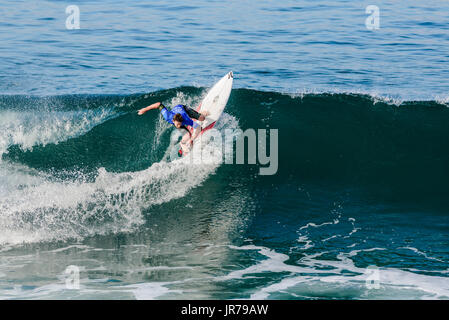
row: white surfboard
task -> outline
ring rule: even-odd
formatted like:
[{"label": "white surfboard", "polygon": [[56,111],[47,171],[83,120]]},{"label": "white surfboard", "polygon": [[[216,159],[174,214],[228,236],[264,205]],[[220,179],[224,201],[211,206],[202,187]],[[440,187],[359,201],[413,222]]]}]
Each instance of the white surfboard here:
[{"label": "white surfboard", "polygon": [[[202,113],[207,111],[209,114],[201,124],[202,129],[200,134],[202,134],[206,131],[212,128],[220,117],[227,103],[232,89],[233,79],[233,72],[231,71],[221,78],[209,91],[198,107],[195,109],[199,112]],[[190,147],[183,144],[181,144],[181,148],[178,153],[180,156],[184,155],[190,151]],[[193,133],[191,130],[191,134]]]},{"label": "white surfboard", "polygon": [[197,109],[200,113],[207,111],[210,113],[203,122],[202,125],[202,132],[203,132],[213,127],[221,115],[227,103],[232,89],[233,79],[233,75],[232,71],[231,71],[219,80],[210,90]]}]

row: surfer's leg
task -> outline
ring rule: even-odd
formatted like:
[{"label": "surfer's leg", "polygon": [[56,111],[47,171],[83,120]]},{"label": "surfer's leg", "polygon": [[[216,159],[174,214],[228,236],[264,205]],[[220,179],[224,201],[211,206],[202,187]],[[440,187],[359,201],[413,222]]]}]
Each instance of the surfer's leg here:
[{"label": "surfer's leg", "polygon": [[182,144],[185,144],[190,138],[190,134],[188,133],[186,133],[183,137],[181,141]]}]

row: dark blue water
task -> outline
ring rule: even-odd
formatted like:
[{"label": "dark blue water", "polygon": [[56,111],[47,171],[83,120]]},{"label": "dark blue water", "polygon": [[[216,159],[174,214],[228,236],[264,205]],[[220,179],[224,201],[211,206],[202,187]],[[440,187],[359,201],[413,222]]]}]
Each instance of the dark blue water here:
[{"label": "dark blue water", "polygon": [[[449,299],[449,122],[448,95],[449,3],[445,1],[379,1],[380,29],[371,31],[365,26],[367,2],[341,1],[254,1],[127,2],[111,1],[2,1],[0,5],[0,238],[0,298],[227,299],[244,298],[273,299]],[[216,129],[279,129],[279,169],[275,175],[259,176],[259,165],[228,165],[221,162],[199,166],[168,158],[178,133],[166,124],[155,111],[139,118],[135,111],[151,103],[198,105],[213,83],[231,70],[235,72],[234,89]],[[80,10],[80,30],[66,30],[66,6],[76,4]],[[71,265],[79,271],[80,285],[76,289],[66,285]],[[218,147],[212,139],[203,149],[213,153]]]}]

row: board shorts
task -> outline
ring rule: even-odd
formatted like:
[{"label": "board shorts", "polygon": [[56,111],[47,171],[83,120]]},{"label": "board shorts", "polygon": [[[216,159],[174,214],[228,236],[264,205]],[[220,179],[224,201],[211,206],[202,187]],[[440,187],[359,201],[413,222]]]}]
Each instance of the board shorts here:
[{"label": "board shorts", "polygon": [[200,113],[193,109],[184,105],[183,104],[184,109],[189,117],[196,120],[200,120],[199,119],[201,115]]}]

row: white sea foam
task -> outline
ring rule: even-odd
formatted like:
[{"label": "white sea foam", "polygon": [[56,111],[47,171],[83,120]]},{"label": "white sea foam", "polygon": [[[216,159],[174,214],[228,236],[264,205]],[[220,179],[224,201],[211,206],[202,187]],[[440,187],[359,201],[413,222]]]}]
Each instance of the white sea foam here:
[{"label": "white sea foam", "polygon": [[416,248],[412,247],[401,247],[398,249],[405,249],[410,250],[420,255],[425,257],[427,259],[442,262],[444,263],[445,261],[442,260],[434,257],[432,257],[421,251]]},{"label": "white sea foam", "polygon": [[297,240],[298,243],[304,243],[303,248],[302,246],[301,250],[306,250],[310,248],[314,247],[313,241],[308,238],[308,237],[304,235],[305,236],[300,236]]},{"label": "white sea foam", "polygon": [[8,148],[12,145],[17,145],[24,150],[29,150],[38,145],[45,145],[51,143],[57,143],[79,135],[88,131],[98,124],[108,119],[118,115],[110,109],[97,109],[95,110],[63,111],[40,112],[36,111],[18,111],[4,110],[0,111],[0,160],[2,154],[6,153]]},{"label": "white sea foam", "polygon": [[292,93],[283,93],[293,98],[298,98],[302,99],[308,95],[317,95],[322,94],[337,95],[341,94],[350,95],[360,95],[370,97],[374,104],[379,103],[383,103],[396,106],[400,106],[406,102],[411,101],[434,101],[440,104],[449,106],[449,95],[411,95],[403,96],[403,95],[387,93],[374,90],[353,89],[349,90],[342,89],[329,87],[324,90],[322,89],[312,89],[304,88],[296,90],[296,92]]},{"label": "white sea foam", "polygon": [[299,230],[303,230],[311,227],[316,228],[318,228],[326,225],[330,225],[337,224],[338,222],[338,220],[331,222],[325,222],[320,224],[316,224],[311,222],[299,228]]},{"label": "white sea foam", "polygon": [[381,250],[385,248],[372,248],[357,250],[339,254],[336,260],[325,260],[317,259],[325,252],[306,256],[299,261],[300,265],[287,264],[288,256],[262,246],[247,245],[239,247],[231,246],[230,249],[256,251],[265,258],[265,259],[247,268],[231,272],[224,276],[214,279],[218,281],[261,277],[265,274],[286,272],[291,274],[277,282],[264,287],[257,288],[250,296],[251,299],[267,299],[273,293],[289,294],[293,296],[310,297],[312,298],[317,295],[329,293],[333,296],[343,296],[344,289],[351,289],[350,292],[358,291],[361,299],[365,298],[374,299],[394,299],[398,296],[393,293],[401,291],[403,296],[407,296],[424,299],[449,299],[449,277],[434,275],[430,276],[416,273],[411,271],[392,268],[379,268],[379,283],[380,289],[369,289],[366,285],[367,278],[366,269],[357,267],[351,258],[361,252]]},{"label": "white sea foam", "polygon": [[172,293],[180,294],[183,292],[180,290],[171,290],[166,286],[171,283],[161,282],[151,282],[147,283],[143,283],[126,286],[121,287],[122,289],[129,290],[134,296],[137,300],[153,300],[159,298],[159,299],[165,295]]}]

